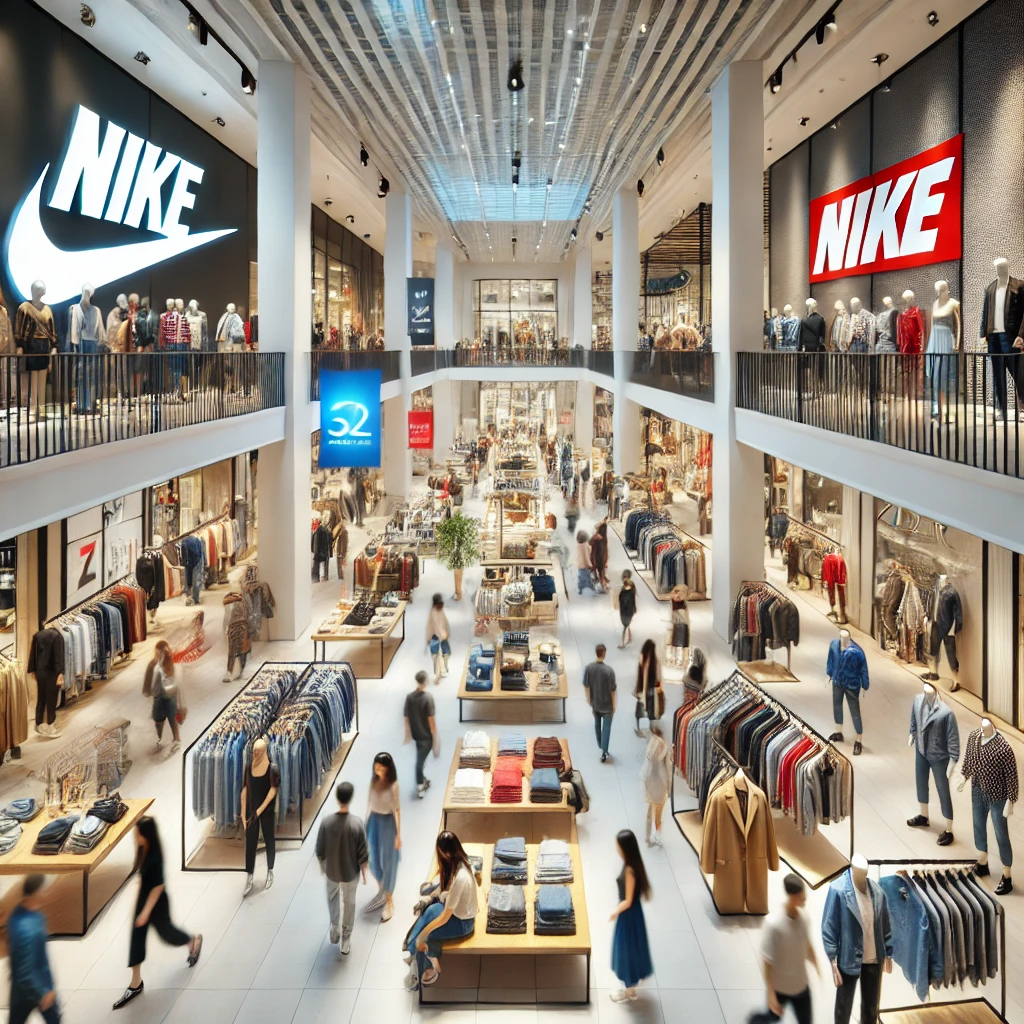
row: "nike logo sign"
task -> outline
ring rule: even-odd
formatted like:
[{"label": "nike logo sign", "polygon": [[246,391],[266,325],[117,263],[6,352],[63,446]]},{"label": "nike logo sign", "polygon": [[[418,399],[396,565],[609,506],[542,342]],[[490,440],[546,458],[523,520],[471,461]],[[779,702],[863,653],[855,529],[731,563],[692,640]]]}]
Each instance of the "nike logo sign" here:
[{"label": "nike logo sign", "polygon": [[83,283],[87,282],[98,288],[233,233],[236,228],[175,235],[143,242],[73,251],[62,250],[49,239],[41,222],[42,186],[49,167],[48,163],[15,215],[7,244],[7,264],[11,280],[23,297],[30,297],[32,282],[41,278],[46,284],[46,301],[53,305],[80,295]]}]

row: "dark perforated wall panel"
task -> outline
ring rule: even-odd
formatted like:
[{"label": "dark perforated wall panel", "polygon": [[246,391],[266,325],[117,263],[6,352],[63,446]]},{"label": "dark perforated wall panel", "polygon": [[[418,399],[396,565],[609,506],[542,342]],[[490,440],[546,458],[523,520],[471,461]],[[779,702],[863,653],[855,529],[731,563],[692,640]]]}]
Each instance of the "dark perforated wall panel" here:
[{"label": "dark perforated wall panel", "polygon": [[771,167],[770,254],[770,304],[780,310],[788,303],[792,305],[798,316],[802,315],[804,302],[808,295],[809,258],[808,253],[808,175],[809,143],[803,143]]},{"label": "dark perforated wall panel", "polygon": [[967,347],[977,347],[984,287],[995,277],[992,262],[997,255],[1008,258],[1013,276],[1024,279],[1024,234],[1019,213],[1024,203],[1024,137],[1021,133],[1024,107],[1024,58],[1019,27],[1024,21],[1024,0],[999,0],[983,9],[964,26],[963,47],[964,89],[963,112],[965,140],[964,169],[965,186],[964,205],[963,312]]}]

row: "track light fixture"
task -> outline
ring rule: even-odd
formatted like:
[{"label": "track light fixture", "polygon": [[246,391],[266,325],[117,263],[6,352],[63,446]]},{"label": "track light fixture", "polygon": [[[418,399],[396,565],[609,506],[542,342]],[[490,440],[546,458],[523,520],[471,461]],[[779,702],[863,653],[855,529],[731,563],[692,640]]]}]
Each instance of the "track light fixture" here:
[{"label": "track light fixture", "polygon": [[82,3],[80,7],[80,18],[81,22],[85,27],[90,28],[94,27],[96,19],[95,14],[91,7],[87,3]]},{"label": "track light fixture", "polygon": [[936,11],[933,10],[928,13],[927,17],[927,21],[930,26],[935,27],[939,22],[939,17]]},{"label": "track light fixture", "polygon": [[645,185],[643,179],[638,179],[637,184],[637,191],[638,197],[642,197],[645,189]]},{"label": "track light fixture", "polygon": [[882,89],[882,93],[887,93],[891,92],[892,84],[892,79],[890,78],[883,84]]},{"label": "track light fixture", "polygon": [[871,59],[871,62],[876,64],[876,66],[880,66],[889,59],[889,54],[882,52],[875,54]]},{"label": "track light fixture", "polygon": [[782,66],[780,66],[769,79],[769,87],[772,94],[776,94],[781,90],[782,84]]},{"label": "track light fixture", "polygon": [[665,156],[664,149],[660,146],[656,156],[656,160],[657,166],[661,167],[665,161]]},{"label": "track light fixture", "polygon": [[188,18],[188,27],[190,32],[197,36],[201,45],[205,46],[208,42],[208,28],[205,21],[199,16],[194,13],[189,13]]},{"label": "track light fixture", "polygon": [[802,116],[799,120],[800,127],[806,127],[809,122],[810,118],[806,116]]},{"label": "track light fixture", "polygon": [[520,91],[525,88],[525,83],[523,77],[523,72],[522,61],[517,57],[511,65],[509,69],[507,84],[509,91],[516,92]]},{"label": "track light fixture", "polygon": [[360,164],[364,167],[368,167],[369,155],[364,145],[360,142],[360,151],[359,156]]},{"label": "track light fixture", "polygon": [[244,94],[251,95],[255,92],[256,86],[256,81],[252,74],[243,66],[241,74],[241,87]]},{"label": "track light fixture", "polygon": [[349,214],[345,217],[345,221],[349,224],[354,224],[355,220],[354,215]]},{"label": "track light fixture", "polygon": [[815,29],[815,38],[818,45],[823,45],[825,38],[826,31],[837,31],[837,25],[834,12],[829,11],[818,23]]},{"label": "track light fixture", "polygon": [[150,64],[151,59],[145,52],[140,50],[134,56],[134,60],[144,65],[144,66]]},{"label": "track light fixture", "polygon": [[596,231],[595,237],[598,242],[602,242],[604,239],[604,233],[600,231]]},{"label": "track light fixture", "polygon": [[390,183],[382,174],[379,178],[378,191],[378,198],[385,198],[390,189]]},{"label": "track light fixture", "polygon": [[576,240],[578,235],[578,231],[575,226],[570,233],[570,238],[574,241]]}]

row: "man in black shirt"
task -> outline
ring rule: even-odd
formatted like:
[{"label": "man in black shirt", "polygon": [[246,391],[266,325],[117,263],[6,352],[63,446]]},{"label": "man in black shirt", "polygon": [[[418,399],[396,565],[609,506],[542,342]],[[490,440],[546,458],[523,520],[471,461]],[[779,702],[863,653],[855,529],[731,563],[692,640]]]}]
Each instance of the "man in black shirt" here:
[{"label": "man in black shirt", "polygon": [[406,741],[412,739],[416,746],[416,771],[417,797],[421,799],[430,782],[424,775],[423,769],[427,756],[432,749],[436,730],[435,721],[435,709],[433,699],[425,689],[428,678],[427,671],[421,670],[414,676],[418,687],[407,696],[404,709]]},{"label": "man in black shirt", "polygon": [[605,663],[606,647],[602,643],[596,646],[596,661],[587,666],[584,673],[583,682],[587,696],[587,700],[593,711],[597,742],[602,751],[601,761],[606,762],[609,756],[608,751],[612,718],[616,708],[616,683],[614,670]]}]

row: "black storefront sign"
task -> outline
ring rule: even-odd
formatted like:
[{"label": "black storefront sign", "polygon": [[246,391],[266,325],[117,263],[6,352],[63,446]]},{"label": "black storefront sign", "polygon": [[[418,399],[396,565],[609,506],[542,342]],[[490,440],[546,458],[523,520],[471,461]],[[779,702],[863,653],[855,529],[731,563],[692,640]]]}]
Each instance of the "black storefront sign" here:
[{"label": "black storefront sign", "polygon": [[435,341],[435,319],[434,296],[435,282],[433,278],[407,278],[408,332],[412,345],[433,345]]}]

